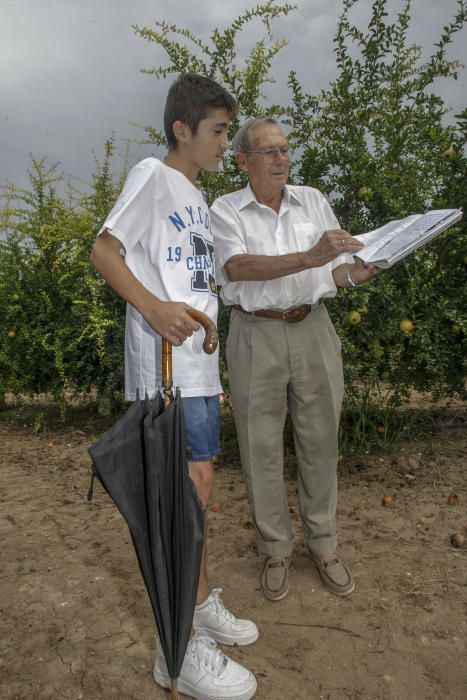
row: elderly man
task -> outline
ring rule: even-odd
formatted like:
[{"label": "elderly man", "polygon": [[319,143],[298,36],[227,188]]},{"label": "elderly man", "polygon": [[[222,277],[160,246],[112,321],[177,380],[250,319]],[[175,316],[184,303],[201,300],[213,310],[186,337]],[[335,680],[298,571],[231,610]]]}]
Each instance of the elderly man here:
[{"label": "elderly man", "polygon": [[300,510],[309,555],[326,587],[337,595],[349,595],[354,589],[354,580],[349,570],[336,554],[337,436],[343,389],[343,375],[339,341],[322,299],[336,295],[338,288],[358,286],[378,271],[352,259],[362,245],[342,229],[323,195],[314,188],[287,185],[289,170],[289,151],[285,134],[273,118],[262,118],[249,121],[240,128],[232,143],[239,169],[248,174],[249,184],[246,188],[218,198],[211,207],[219,282],[224,303],[233,307],[227,344],[227,357],[231,395],[244,473],[255,524],[258,554],[266,559],[261,581],[265,596],[272,601],[286,597],[289,586],[289,568],[293,547],[293,535],[283,477],[283,428],[288,409],[292,421],[297,461]]}]

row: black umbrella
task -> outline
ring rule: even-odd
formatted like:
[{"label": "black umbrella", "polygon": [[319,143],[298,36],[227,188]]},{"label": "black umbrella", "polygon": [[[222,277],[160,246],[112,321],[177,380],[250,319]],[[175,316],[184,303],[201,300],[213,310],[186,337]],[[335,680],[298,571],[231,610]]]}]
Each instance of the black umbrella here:
[{"label": "black umbrella", "polygon": [[[164,398],[158,393],[152,401],[137,398],[130,408],[89,450],[93,464],[93,476],[97,476],[123,516],[128,526],[151,603],[169,673],[172,680],[172,698],[178,697],[177,682],[190,636],[196,600],[204,535],[204,510],[188,473],[187,450],[181,396],[178,388],[174,399],[172,389],[172,364],[171,345],[163,339],[162,350]],[[206,329],[203,349],[209,354],[215,351],[217,344],[217,331],[213,323],[205,314],[190,309],[189,314]],[[92,499],[92,484],[87,498]]]}]

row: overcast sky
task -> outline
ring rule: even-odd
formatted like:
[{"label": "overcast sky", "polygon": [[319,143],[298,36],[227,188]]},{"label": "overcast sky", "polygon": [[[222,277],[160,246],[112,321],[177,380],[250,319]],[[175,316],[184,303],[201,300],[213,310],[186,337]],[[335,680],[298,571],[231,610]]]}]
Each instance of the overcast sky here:
[{"label": "overcast sky", "polygon": [[[213,27],[225,28],[243,11],[259,3],[255,0],[37,0],[0,0],[0,185],[8,181],[22,186],[26,184],[30,152],[36,159],[46,156],[50,162],[59,161],[62,171],[88,181],[94,169],[92,151],[101,156],[106,138],[115,133],[120,154],[124,152],[125,139],[141,137],[142,133],[131,122],[160,126],[165,94],[169,83],[140,73],[140,68],[166,64],[163,50],[135,35],[131,25],[153,27],[155,20],[164,20],[189,29],[207,40]],[[332,41],[343,0],[297,0],[297,10],[273,23],[274,37],[288,39],[291,44],[281,53],[273,71],[278,83],[272,88],[274,101],[287,100],[286,75],[290,69],[296,70],[305,89],[314,93],[325,87],[336,74]],[[430,54],[443,26],[456,11],[456,0],[413,0],[410,39],[423,47],[426,57]],[[464,68],[458,81],[442,83],[442,95],[455,114],[466,106],[466,72]],[[451,56],[467,64],[467,44],[465,28],[450,47]],[[360,0],[353,16],[364,21],[372,4],[371,0]],[[131,146],[130,164],[148,154],[148,147]],[[245,52],[258,37],[258,26],[244,36],[243,47]],[[390,7],[400,10],[404,0],[391,0]]]}]

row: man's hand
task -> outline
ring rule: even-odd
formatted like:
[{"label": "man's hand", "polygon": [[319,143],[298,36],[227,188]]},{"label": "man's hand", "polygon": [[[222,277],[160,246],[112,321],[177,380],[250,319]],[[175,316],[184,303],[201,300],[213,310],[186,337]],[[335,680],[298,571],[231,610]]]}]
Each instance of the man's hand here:
[{"label": "man's hand", "polygon": [[380,272],[381,272],[381,268],[370,266],[366,267],[362,260],[356,258],[354,263],[349,265],[350,264],[345,263],[335,268],[332,273],[334,281],[337,287],[342,288],[348,288],[352,286],[349,281],[347,276],[349,272],[354,285],[361,285]]},{"label": "man's hand", "polygon": [[200,328],[199,324],[191,318],[187,312],[191,307],[185,303],[179,302],[165,302],[153,297],[148,303],[147,308],[142,309],[142,315],[154,331],[163,337],[173,345],[178,346],[182,345],[184,341]]},{"label": "man's hand", "polygon": [[351,234],[344,230],[338,229],[326,230],[318,243],[306,253],[310,260],[310,267],[320,267],[330,262],[343,253],[356,254],[364,245],[354,238]]},{"label": "man's hand", "polygon": [[362,284],[367,281],[372,277],[380,272],[381,272],[381,268],[371,265],[366,267],[363,261],[357,258],[354,263],[351,267],[351,275],[352,279],[356,285]]},{"label": "man's hand", "polygon": [[343,253],[355,254],[364,246],[345,230],[338,229],[325,231],[320,240],[314,247],[307,251],[280,255],[270,256],[254,254],[240,254],[232,256],[225,264],[225,271],[230,282],[251,281],[265,281],[280,278],[306,270],[323,266]]}]

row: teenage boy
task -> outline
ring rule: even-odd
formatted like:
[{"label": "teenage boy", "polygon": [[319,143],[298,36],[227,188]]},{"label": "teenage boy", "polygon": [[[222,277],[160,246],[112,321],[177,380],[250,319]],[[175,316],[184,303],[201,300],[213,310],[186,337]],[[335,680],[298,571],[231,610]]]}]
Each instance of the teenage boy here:
[{"label": "teenage boy", "polygon": [[[173,345],[173,383],[181,389],[190,457],[189,472],[205,510],[212,491],[214,475],[212,457],[219,453],[220,413],[219,402],[220,386],[217,353],[210,356],[201,352],[193,334],[199,327],[186,311],[193,307],[204,312],[217,322],[217,299],[211,226],[208,207],[196,185],[199,170],[215,171],[229,145],[227,133],[230,119],[237,111],[235,100],[226,90],[210,79],[192,74],[182,74],[169,89],[164,114],[164,128],[169,147],[166,159],[147,158],[136,165],[129,174],[122,192],[100,231],[92,249],[91,262],[112,288],[127,302],[125,354],[125,394],[127,400],[134,400],[137,392],[152,394],[161,384],[161,335]],[[202,700],[248,700],[255,694],[256,680],[249,671],[224,655],[215,643],[245,645],[255,642],[259,632],[254,622],[238,619],[225,608],[219,596],[220,589],[211,590],[208,581],[204,546],[193,626],[194,633],[189,643],[179,679],[179,691]],[[170,680],[160,644],[157,640],[154,679],[163,687],[170,688]]]}]

